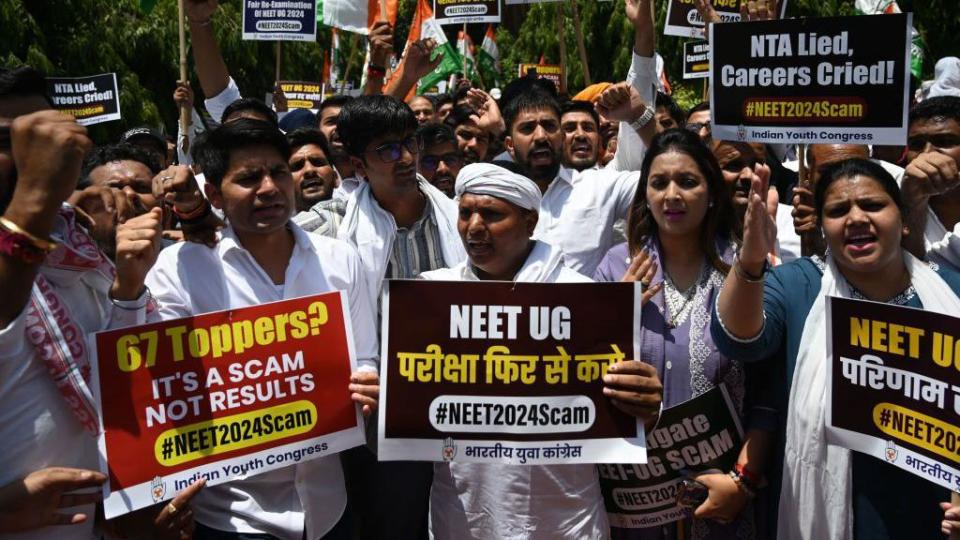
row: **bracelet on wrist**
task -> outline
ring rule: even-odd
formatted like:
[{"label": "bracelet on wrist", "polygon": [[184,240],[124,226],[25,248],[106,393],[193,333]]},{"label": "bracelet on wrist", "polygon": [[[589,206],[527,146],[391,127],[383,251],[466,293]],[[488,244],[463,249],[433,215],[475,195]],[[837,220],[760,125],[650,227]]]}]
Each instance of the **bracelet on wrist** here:
[{"label": "bracelet on wrist", "polygon": [[734,256],[733,270],[739,279],[747,283],[756,284],[760,284],[764,282],[765,275],[769,268],[769,261],[765,259],[759,275],[750,274],[743,268],[738,254]]},{"label": "bracelet on wrist", "polygon": [[28,264],[35,264],[42,263],[50,252],[56,249],[58,243],[40,238],[28,232],[9,219],[0,216],[0,253],[19,260]]}]

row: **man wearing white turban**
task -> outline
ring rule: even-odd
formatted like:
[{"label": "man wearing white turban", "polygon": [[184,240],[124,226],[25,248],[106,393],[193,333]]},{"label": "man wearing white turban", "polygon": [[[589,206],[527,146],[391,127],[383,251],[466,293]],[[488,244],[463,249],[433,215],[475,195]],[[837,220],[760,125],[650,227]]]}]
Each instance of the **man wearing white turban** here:
[{"label": "man wearing white turban", "polygon": [[[430,502],[431,536],[437,540],[450,539],[604,539],[609,537],[609,528],[595,465],[506,465],[450,462],[434,464],[434,477]],[[453,267],[420,274],[426,280],[493,280],[548,283],[563,282],[590,282],[588,278],[564,266],[560,250],[530,237],[536,227],[541,200],[540,188],[531,180],[510,170],[518,167],[509,161],[492,164],[471,164],[461,170],[456,185],[459,213],[457,227],[469,259]],[[607,384],[605,392],[620,409],[644,420],[656,416],[662,397],[662,387],[654,367],[638,361],[624,361],[610,368],[618,374],[617,384]]]}]

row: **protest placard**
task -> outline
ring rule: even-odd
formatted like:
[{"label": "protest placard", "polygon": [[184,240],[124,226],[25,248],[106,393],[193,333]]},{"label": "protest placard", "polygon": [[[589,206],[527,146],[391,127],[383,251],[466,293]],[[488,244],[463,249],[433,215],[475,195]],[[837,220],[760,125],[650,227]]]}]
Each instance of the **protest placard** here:
[{"label": "protest placard", "polygon": [[107,519],[171,498],[198,478],[215,485],[324,456],[363,444],[362,418],[348,391],[349,377],[356,367],[346,295],[336,292],[96,333],[97,373],[94,390],[101,411],[102,433],[99,440],[102,469],[109,472],[104,491],[104,506]]},{"label": "protest placard", "polygon": [[638,341],[640,287],[629,283],[575,283],[553,284],[495,282],[452,282],[391,280],[383,300],[381,383],[381,413],[379,417],[379,459],[532,464],[645,462],[643,424],[621,411],[602,393],[604,375],[611,364],[636,357],[635,345]]},{"label": "protest placard", "polygon": [[[669,0],[663,35],[686,37],[703,38],[705,29],[704,22],[696,8],[693,0]],[[739,0],[711,0],[712,5],[723,23],[741,22]],[[779,18],[783,18],[786,10],[787,0],[780,0],[775,10]]]},{"label": "protest placard", "polygon": [[504,4],[509,5],[536,4],[541,3],[549,3],[562,2],[566,0],[505,0]]},{"label": "protest placard", "polygon": [[709,71],[710,67],[709,59],[710,47],[708,42],[704,41],[688,41],[684,45],[683,78],[687,79],[706,78],[710,75]]},{"label": "protest placard", "polygon": [[518,76],[523,77],[532,71],[540,78],[548,79],[555,85],[558,90],[562,89],[561,82],[563,78],[563,69],[562,65],[544,64],[524,63],[518,65]]},{"label": "protest placard", "polygon": [[677,493],[683,478],[707,471],[728,472],[735,466],[741,449],[743,433],[738,414],[724,386],[720,385],[692,399],[664,410],[654,430],[647,434],[647,464],[600,464],[598,470],[605,503],[611,526],[623,528],[642,528],[658,526],[685,518],[691,514],[691,510],[677,504]]},{"label": "protest placard", "polygon": [[435,21],[440,25],[468,23],[499,23],[501,19],[500,0],[433,0],[433,9]]},{"label": "protest placard", "polygon": [[827,304],[827,330],[828,393],[826,418],[828,442],[871,455],[951,490],[960,490],[960,424],[956,421],[960,410],[960,319],[932,312],[892,305],[831,297]]},{"label": "protest placard", "polygon": [[108,73],[91,76],[73,78],[63,77],[46,77],[47,92],[55,109],[74,116],[79,124],[86,126],[121,119],[118,87],[115,73]]},{"label": "protest placard", "polygon": [[909,92],[910,14],[821,18],[809,18],[730,24],[710,25],[711,105],[714,139],[788,144],[809,143],[879,144],[902,145],[906,139]]},{"label": "protest placard", "polygon": [[315,41],[317,28],[316,11],[316,0],[291,0],[287,1],[267,0],[243,0],[242,40],[301,41]]},{"label": "protest placard", "polygon": [[323,100],[322,85],[319,83],[303,81],[280,81],[278,84],[286,99],[287,110],[300,109],[309,109],[316,113],[319,109],[320,105]]}]

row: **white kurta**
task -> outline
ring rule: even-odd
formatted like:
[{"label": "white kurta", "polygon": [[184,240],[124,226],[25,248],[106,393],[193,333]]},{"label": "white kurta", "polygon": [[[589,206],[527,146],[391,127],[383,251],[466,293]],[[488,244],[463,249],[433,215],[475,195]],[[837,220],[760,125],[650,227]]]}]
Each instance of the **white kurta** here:
[{"label": "white kurta", "polygon": [[[506,465],[451,462],[435,464],[431,496],[430,525],[432,539],[512,540],[604,539],[609,537],[609,527],[595,465]],[[536,242],[533,250],[514,281],[551,283],[558,282],[590,282],[589,278],[563,266],[563,255],[546,243]],[[478,280],[468,261],[453,267],[424,273],[420,277],[431,280]]]}]

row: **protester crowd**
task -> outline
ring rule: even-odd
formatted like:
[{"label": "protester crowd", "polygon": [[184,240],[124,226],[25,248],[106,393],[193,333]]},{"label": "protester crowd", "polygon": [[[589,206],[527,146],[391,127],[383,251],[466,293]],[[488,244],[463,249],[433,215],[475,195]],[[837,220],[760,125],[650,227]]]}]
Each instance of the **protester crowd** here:
[{"label": "protester crowd", "polygon": [[[212,125],[195,116],[192,130],[171,141],[149,128],[131,129],[117,142],[96,147],[75,119],[51,109],[41,72],[29,67],[0,70],[0,490],[0,536],[14,538],[156,537],[213,539],[710,538],[932,538],[960,529],[960,508],[949,505],[950,492],[874,458],[825,443],[824,297],[831,295],[960,314],[960,189],[960,93],[955,58],[944,60],[943,77],[922,89],[910,111],[908,140],[896,151],[855,145],[768,145],[713,139],[709,102],[683,111],[664,89],[656,63],[653,0],[624,0],[636,36],[625,80],[562,96],[544,79],[521,77],[494,96],[466,83],[443,96],[413,96],[413,83],[434,68],[429,38],[408,47],[399,73],[384,81],[391,29],[375,28],[365,95],[328,97],[316,113],[300,110],[279,114],[258,99],[243,96],[216,44],[217,0],[185,0],[194,64]],[[644,286],[640,357],[616,363],[603,380],[605,394],[619,409],[654,427],[661,411],[725,383],[746,431],[735,468],[696,476],[709,494],[684,521],[643,529],[610,528],[595,465],[506,465],[377,461],[376,447],[381,291],[386,279],[539,282],[638,281]],[[319,382],[347,387],[368,423],[368,445],[216,486],[197,482],[165,503],[112,520],[98,518],[99,485],[96,408],[90,392],[91,352],[83,336],[102,330],[339,290],[346,291],[359,368],[348,380]],[[181,81],[173,99],[193,105],[192,89]]]}]

